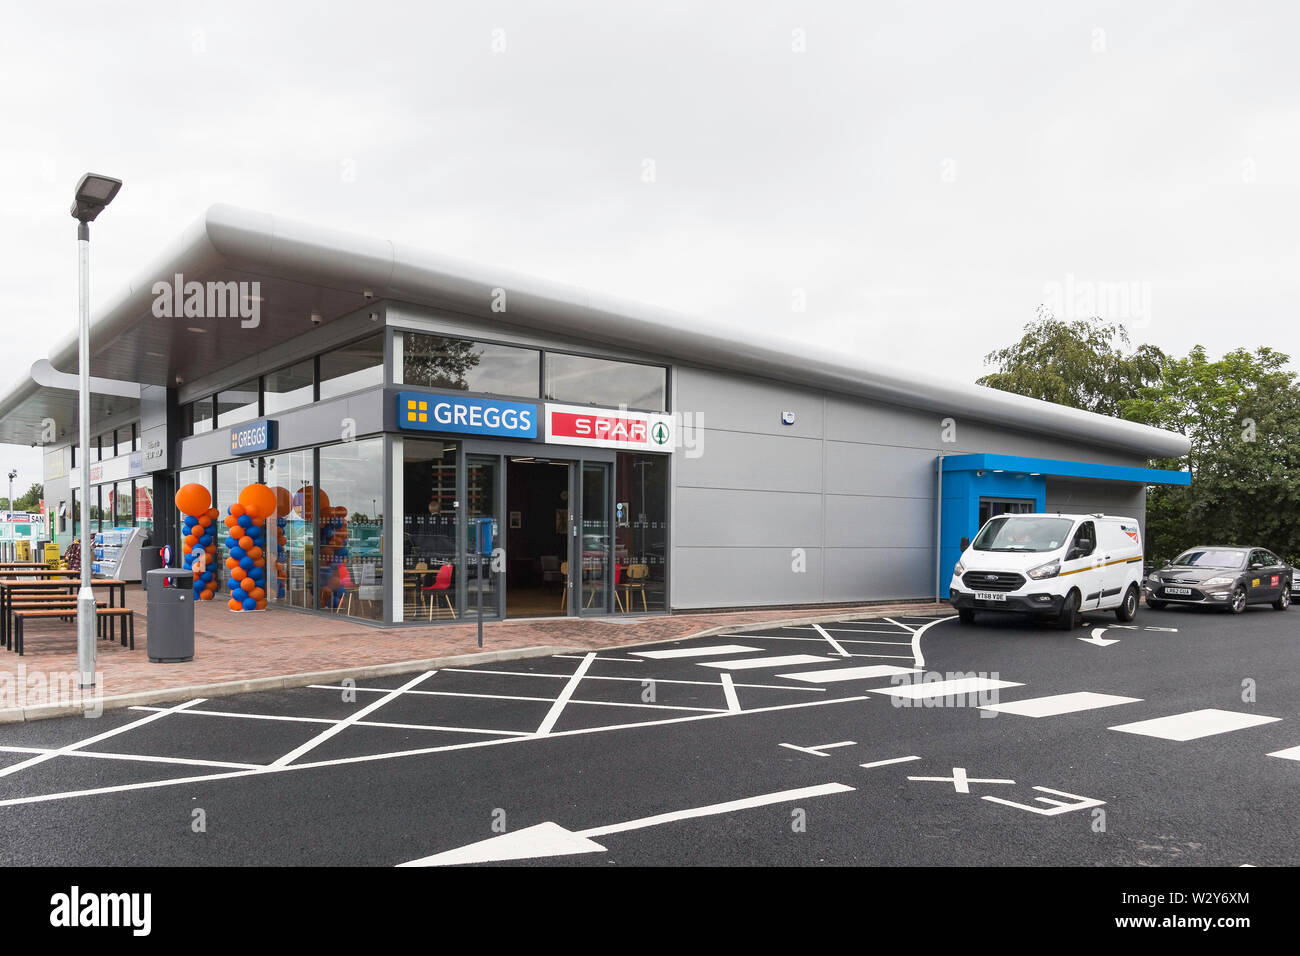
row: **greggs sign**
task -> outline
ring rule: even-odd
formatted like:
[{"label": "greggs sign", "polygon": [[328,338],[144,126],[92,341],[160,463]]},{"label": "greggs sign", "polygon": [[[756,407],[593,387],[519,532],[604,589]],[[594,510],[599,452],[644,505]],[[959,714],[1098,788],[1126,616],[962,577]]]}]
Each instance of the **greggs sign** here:
[{"label": "greggs sign", "polygon": [[545,404],[546,440],[551,443],[632,450],[671,453],[673,446],[673,418],[667,415],[565,405]]}]

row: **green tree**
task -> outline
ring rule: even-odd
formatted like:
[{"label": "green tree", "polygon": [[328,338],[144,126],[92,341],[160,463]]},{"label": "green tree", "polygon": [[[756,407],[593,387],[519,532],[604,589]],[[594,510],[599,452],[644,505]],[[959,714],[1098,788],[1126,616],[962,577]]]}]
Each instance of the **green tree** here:
[{"label": "green tree", "polygon": [[[1217,361],[1210,360],[1204,348],[1198,345],[1184,358],[1167,361],[1161,382],[1138,389],[1136,395],[1120,402],[1123,417],[1187,435],[1193,445],[1186,463],[1193,477],[1190,487],[1157,486],[1149,491],[1147,510],[1148,555],[1159,560],[1171,558],[1184,548],[1201,543],[1259,545],[1275,550],[1294,563],[1300,563],[1300,385],[1295,374],[1287,369],[1290,356],[1266,347],[1253,352],[1236,348]],[[1155,467],[1178,467],[1180,462],[1160,460]]]},{"label": "green tree", "polygon": [[44,496],[43,487],[42,483],[33,483],[25,494],[16,500],[16,504],[13,510],[35,512],[39,510],[39,506]]},{"label": "green tree", "polygon": [[404,382],[409,385],[460,390],[467,390],[469,386],[464,376],[480,363],[482,353],[474,350],[475,343],[465,340],[408,333],[404,350]]},{"label": "green tree", "polygon": [[997,370],[978,379],[978,384],[1102,414],[1119,416],[1121,400],[1132,397],[1138,389],[1159,383],[1167,358],[1159,348],[1143,344],[1132,350],[1125,327],[1096,318],[1066,322],[1056,318],[1040,304],[1036,320],[1027,325],[1019,342],[985,355],[985,364],[996,366]]}]

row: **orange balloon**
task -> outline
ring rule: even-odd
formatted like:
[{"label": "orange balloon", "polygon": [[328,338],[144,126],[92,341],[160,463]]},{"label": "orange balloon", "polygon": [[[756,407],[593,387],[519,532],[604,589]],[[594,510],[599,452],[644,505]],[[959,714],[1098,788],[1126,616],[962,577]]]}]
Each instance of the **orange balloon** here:
[{"label": "orange balloon", "polygon": [[218,508],[214,506],[208,508],[207,515],[210,519],[215,520],[220,516],[220,512]]},{"label": "orange balloon", "polygon": [[253,505],[245,505],[245,515],[251,518],[254,524],[261,524],[263,516],[257,506]]},{"label": "orange balloon", "polygon": [[186,535],[183,540],[183,543],[187,552],[192,550],[197,544],[197,538],[192,535]]},{"label": "orange balloon", "polygon": [[202,600],[212,600],[214,596],[214,591],[210,589],[206,588],[202,591],[200,596]]},{"label": "orange balloon", "polygon": [[250,593],[250,597],[259,601],[265,598],[266,594],[264,589],[260,587],[255,587]]},{"label": "orange balloon", "polygon": [[212,522],[212,518],[205,514],[198,518],[198,525],[203,528],[206,528],[210,526]]},{"label": "orange balloon", "polygon": [[224,523],[227,528],[233,528],[237,523],[237,519],[233,516],[228,516],[224,519]]},{"label": "orange balloon", "polygon": [[265,609],[267,605],[267,601],[264,599],[257,601],[257,610]]},{"label": "orange balloon", "polygon": [[266,561],[264,557],[258,557],[254,559],[254,563],[255,567],[265,567]]},{"label": "orange balloon", "polygon": [[231,568],[230,577],[236,581],[241,581],[247,576],[247,572],[240,567]]},{"label": "orange balloon", "polygon": [[230,516],[237,517],[244,515],[244,506],[237,502],[230,504],[228,510]]},{"label": "orange balloon", "polygon": [[177,507],[182,513],[196,518],[207,511],[211,502],[211,495],[205,487],[196,483],[189,483],[182,486],[176,493],[174,500]]},{"label": "orange balloon", "polygon": [[255,561],[263,556],[263,552],[261,548],[257,546],[254,546],[246,550],[247,555],[255,560]]},{"label": "orange balloon", "polygon": [[263,518],[273,513],[277,507],[277,496],[274,490],[264,484],[254,483],[247,486],[240,492],[238,500],[246,508],[249,513]]},{"label": "orange balloon", "polygon": [[245,535],[239,539],[238,546],[246,552],[252,549],[255,545],[255,543],[251,537]]},{"label": "orange balloon", "polygon": [[232,557],[229,557],[225,560],[225,564],[228,569],[232,569],[239,566],[238,560]]},{"label": "orange balloon", "polygon": [[242,610],[242,603],[238,600],[232,598],[228,602],[228,606],[230,609],[235,611]]},{"label": "orange balloon", "polygon": [[276,502],[276,506],[275,511],[281,516],[287,515],[291,509],[292,505],[292,496],[286,488],[277,486],[272,489]]}]

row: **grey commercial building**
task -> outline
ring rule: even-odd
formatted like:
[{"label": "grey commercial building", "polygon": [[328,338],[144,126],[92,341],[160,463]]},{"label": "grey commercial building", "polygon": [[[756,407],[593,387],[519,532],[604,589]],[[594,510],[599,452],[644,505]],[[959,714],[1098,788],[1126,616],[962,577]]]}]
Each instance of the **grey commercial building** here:
[{"label": "grey commercial building", "polygon": [[[939,380],[889,363],[887,354],[856,360],[820,343],[721,330],[706,321],[516,274],[228,206],[214,206],[91,324],[92,460],[76,461],[76,341],[69,337],[0,398],[0,441],[45,446],[45,496],[62,546],[75,536],[80,468],[89,467],[95,530],[142,527],[157,544],[181,542],[174,493],[181,484],[202,483],[222,513],[251,481],[276,488],[280,511],[267,550],[270,604],[394,624],[457,619],[482,603],[488,616],[631,614],[693,609],[925,599],[944,594],[959,545],[987,516],[1009,510],[1107,512],[1143,518],[1146,486],[1187,481],[1186,473],[1149,469],[1148,460],[1187,454],[1184,436],[984,388]],[[470,552],[469,528],[492,518],[494,556],[480,563]]]}]

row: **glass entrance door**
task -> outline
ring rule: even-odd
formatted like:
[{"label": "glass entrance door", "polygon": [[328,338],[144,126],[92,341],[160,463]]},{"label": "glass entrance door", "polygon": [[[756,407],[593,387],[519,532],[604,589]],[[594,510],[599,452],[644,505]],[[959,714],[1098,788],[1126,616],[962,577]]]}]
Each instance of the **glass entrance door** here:
[{"label": "glass entrance door", "polygon": [[579,591],[577,607],[582,614],[610,614],[616,598],[614,593],[616,572],[611,527],[611,468],[608,463],[583,461],[579,483],[578,522],[574,544],[581,571],[578,577]]},{"label": "glass entrance door", "polygon": [[489,517],[493,522],[493,548],[499,547],[501,520],[501,500],[499,490],[500,460],[497,456],[468,456],[466,477],[467,521],[465,525],[464,598],[462,602],[466,617],[477,616],[480,598],[484,617],[497,617],[499,604],[498,574],[493,557],[473,553],[472,546],[475,539],[469,532],[470,520]]}]

